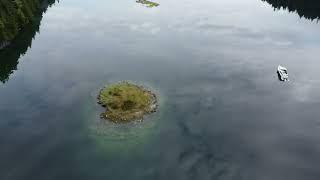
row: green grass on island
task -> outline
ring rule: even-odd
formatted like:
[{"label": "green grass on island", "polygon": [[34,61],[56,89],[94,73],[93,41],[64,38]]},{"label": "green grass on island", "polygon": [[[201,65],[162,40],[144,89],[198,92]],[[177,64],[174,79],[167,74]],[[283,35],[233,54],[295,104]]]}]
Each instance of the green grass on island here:
[{"label": "green grass on island", "polygon": [[157,102],[156,95],[149,90],[146,89],[141,86],[136,85],[128,82],[121,82],[114,84],[110,85],[102,89],[98,97],[98,103],[102,105],[102,106],[106,108],[106,112],[102,113],[101,116],[102,118],[110,120],[114,122],[128,122],[134,120],[141,120],[145,114],[148,114],[156,111],[157,106]]},{"label": "green grass on island", "polygon": [[138,0],[135,2],[140,3],[150,8],[159,6],[159,4],[157,3],[146,0]]}]

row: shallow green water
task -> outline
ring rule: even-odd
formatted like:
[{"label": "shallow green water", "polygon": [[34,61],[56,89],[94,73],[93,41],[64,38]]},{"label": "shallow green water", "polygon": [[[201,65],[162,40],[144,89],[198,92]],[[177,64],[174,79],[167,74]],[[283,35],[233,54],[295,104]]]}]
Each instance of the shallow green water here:
[{"label": "shallow green water", "polygon": [[[208,0],[193,1],[189,0],[176,1],[158,0],[159,7],[148,8],[133,1],[66,0],[58,2],[45,13],[39,26],[39,32],[34,36],[38,26],[31,27],[10,48],[0,52],[0,80],[4,82],[0,87],[0,179],[4,180],[139,179],[215,179],[249,180],[319,179],[320,145],[320,95],[319,62],[318,53],[320,48],[319,23],[299,17],[296,13],[281,9],[275,11],[269,3],[258,0],[228,0],[224,1]],[[120,80],[129,80],[152,88],[159,94],[161,101],[160,111],[147,118],[144,122],[124,125],[117,125],[100,121],[99,115],[102,110],[96,103],[97,91],[105,85]],[[284,84],[277,79],[276,68],[280,63],[288,68],[290,81]],[[299,12],[312,19],[316,13]]]}]

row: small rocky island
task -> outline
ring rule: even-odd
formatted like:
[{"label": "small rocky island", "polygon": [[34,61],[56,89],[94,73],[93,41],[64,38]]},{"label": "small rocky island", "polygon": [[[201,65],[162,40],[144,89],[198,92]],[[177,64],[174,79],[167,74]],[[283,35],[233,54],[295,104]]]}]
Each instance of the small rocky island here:
[{"label": "small rocky island", "polygon": [[141,4],[145,5],[145,6],[150,8],[159,6],[159,4],[151,1],[145,0],[137,0],[136,2]]},{"label": "small rocky island", "polygon": [[143,87],[126,81],[121,82],[117,83],[107,86],[101,90],[98,96],[98,103],[107,109],[105,112],[101,114],[101,118],[109,120],[113,122],[119,123],[124,122],[129,122],[135,120],[143,120],[144,115],[156,112],[158,106],[157,102],[157,96],[152,92]]}]

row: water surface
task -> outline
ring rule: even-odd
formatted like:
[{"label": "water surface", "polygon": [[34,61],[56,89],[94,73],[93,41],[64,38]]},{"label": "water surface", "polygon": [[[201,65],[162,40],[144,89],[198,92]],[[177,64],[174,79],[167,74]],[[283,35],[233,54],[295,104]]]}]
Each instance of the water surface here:
[{"label": "water surface", "polygon": [[[278,180],[316,180],[320,178],[320,118],[320,88],[318,52],[320,47],[319,24],[316,16],[300,18],[302,11],[272,8],[280,6],[257,0],[229,0],[221,1],[205,0],[157,1],[160,5],[154,8],[148,8],[133,1],[68,0],[58,2],[44,14],[37,34],[37,26],[30,29],[30,33],[17,39],[18,45],[0,55],[1,66],[0,103],[0,176],[1,180],[128,179],[169,179]],[[100,108],[96,105],[97,90],[107,84],[121,80],[128,80],[152,87],[161,97],[160,111],[147,119],[142,123],[119,126],[98,121]],[[280,63],[289,69],[290,82],[282,83],[277,79],[276,68]],[[102,122],[103,127],[101,131],[96,130]]]}]

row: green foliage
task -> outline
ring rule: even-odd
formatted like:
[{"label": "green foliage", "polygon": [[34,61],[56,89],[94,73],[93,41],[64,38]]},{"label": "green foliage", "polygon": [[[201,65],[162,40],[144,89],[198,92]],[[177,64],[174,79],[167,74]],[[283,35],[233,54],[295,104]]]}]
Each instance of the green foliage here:
[{"label": "green foliage", "polygon": [[141,4],[145,5],[145,6],[150,8],[159,6],[159,4],[151,1],[145,0],[137,0],[136,2]]},{"label": "green foliage", "polygon": [[108,109],[104,115],[103,113],[103,118],[106,118],[115,122],[123,122],[132,120],[137,119],[142,119],[143,115],[151,112],[155,110],[156,106],[152,106],[155,102],[155,95],[141,87],[127,82],[122,82],[115,84],[111,85],[101,90],[98,98],[100,103]]},{"label": "green foliage", "polygon": [[[17,66],[19,62],[19,59],[21,55],[25,54],[28,49],[32,45],[32,41],[39,30],[40,24],[42,17],[43,13],[47,10],[47,8],[55,3],[55,0],[42,0],[42,5],[40,9],[37,5],[37,9],[33,9],[34,13],[34,17],[32,19],[28,18],[27,13],[23,13],[24,17],[29,20],[24,22],[29,22],[22,27],[24,28],[20,30],[15,30],[11,32],[8,28],[8,23],[5,24],[3,20],[7,18],[0,18],[0,39],[4,37],[8,35],[8,34],[12,34],[16,31],[19,33],[14,35],[14,39],[5,40],[10,42],[5,48],[0,50],[0,82],[5,83],[9,78],[12,73],[17,70]],[[10,6],[1,6],[6,1],[0,0],[0,17],[5,17],[2,15],[7,14],[7,9],[5,8]],[[0,41],[0,47],[2,42]],[[4,40],[4,46],[6,43]],[[36,6],[32,5],[31,7]],[[24,1],[19,1],[22,2]]]},{"label": "green foliage", "polygon": [[35,16],[40,10],[40,4],[43,0],[1,0],[0,3],[0,43],[6,41],[10,41],[15,38],[15,37],[24,26],[34,20]]}]

